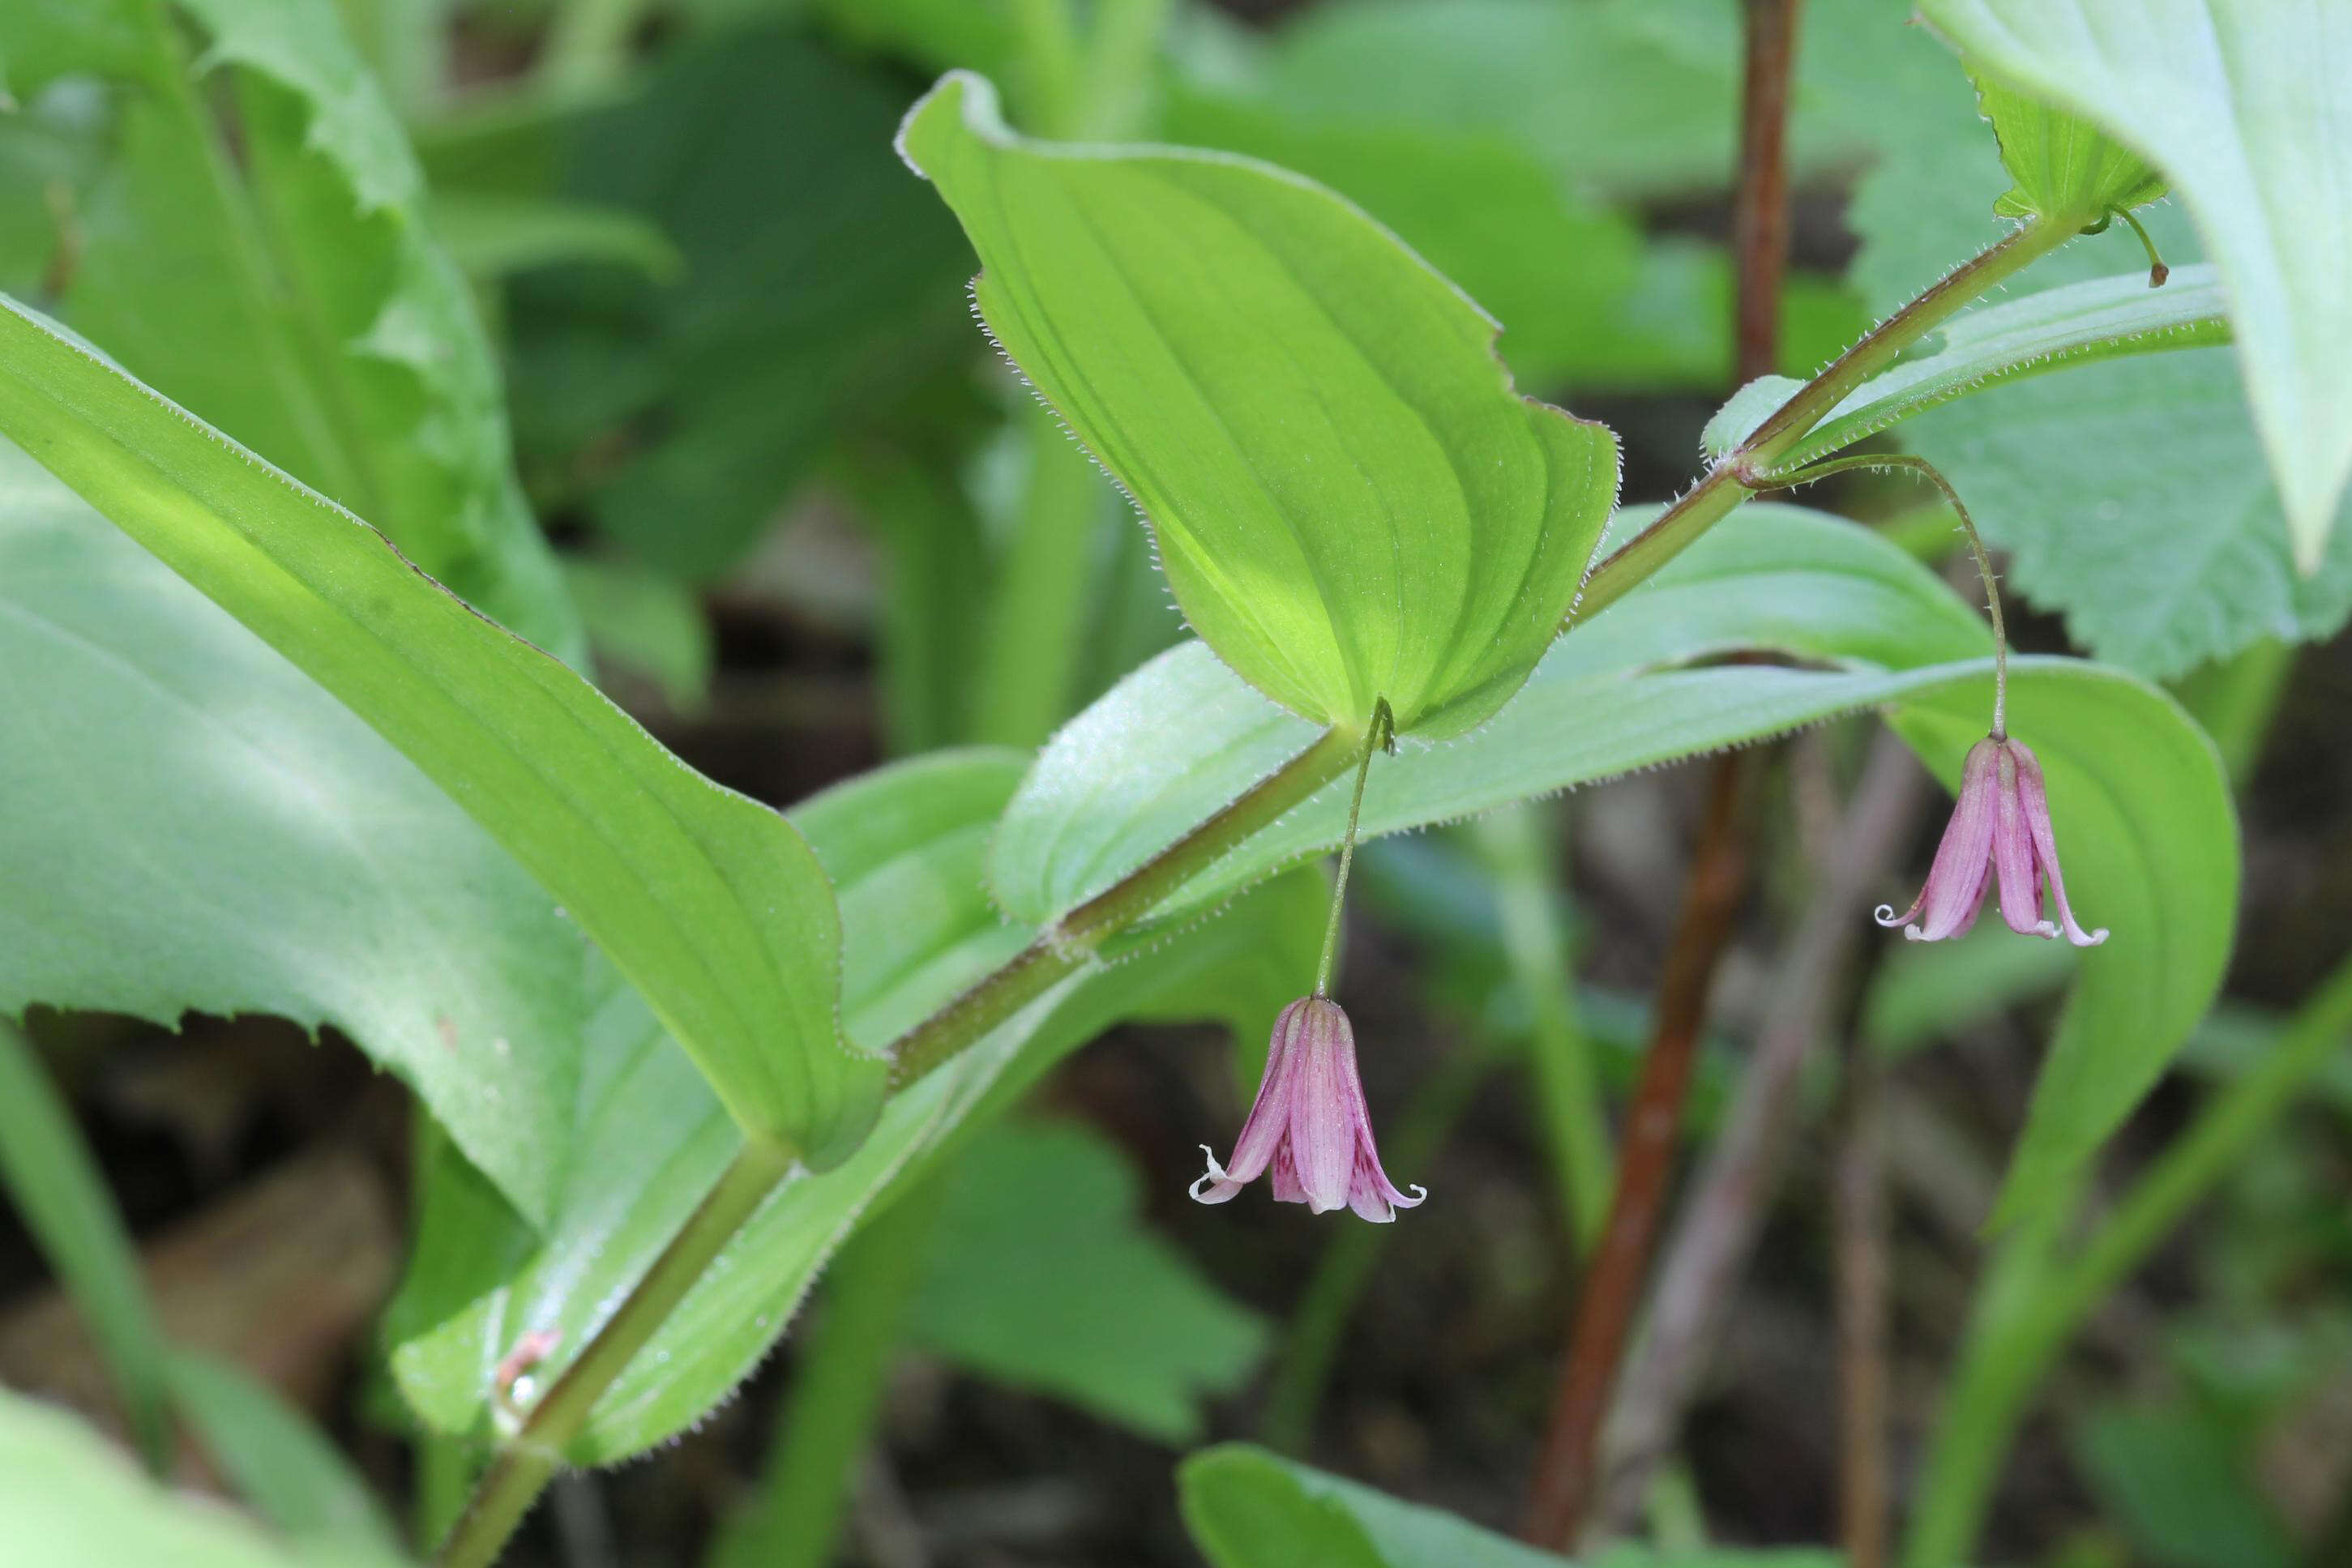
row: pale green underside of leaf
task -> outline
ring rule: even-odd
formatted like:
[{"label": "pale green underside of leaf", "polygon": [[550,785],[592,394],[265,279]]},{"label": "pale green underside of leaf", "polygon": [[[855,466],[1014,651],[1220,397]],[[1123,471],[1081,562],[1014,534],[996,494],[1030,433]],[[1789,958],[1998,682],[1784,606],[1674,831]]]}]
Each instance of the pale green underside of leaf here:
[{"label": "pale green underside of leaf", "polygon": [[137,1473],[126,1457],[71,1415],[0,1390],[0,1517],[7,1521],[7,1556],[12,1568],[89,1568],[92,1564],[171,1563],[175,1568],[324,1568],[352,1561],[344,1552],[326,1547],[298,1548],[268,1539],[257,1527],[212,1501],[173,1494]]},{"label": "pale green underside of leaf", "polygon": [[[111,162],[75,218],[74,266],[61,307],[70,321],[144,381],[385,530],[415,561],[471,602],[565,658],[580,655],[578,622],[512,473],[499,373],[463,277],[425,227],[423,181],[400,125],[348,38],[332,0],[179,0],[205,47],[192,66],[176,41],[179,19],[159,2],[152,22],[127,0],[25,0],[25,11],[0,22],[0,42],[59,9],[92,11],[103,19],[45,61],[46,68],[95,71],[122,84]],[[235,89],[235,142],[207,105],[212,85]]]},{"label": "pale green underside of leaf", "polygon": [[0,1013],[37,1005],[103,1009],[175,1026],[184,1013],[274,1013],[311,1028],[331,1024],[408,1082],[520,1210],[544,1218],[562,1170],[583,1000],[581,934],[503,850],[383,737],[2,437],[0,444]]},{"label": "pale green underside of leaf", "polygon": [[[798,834],[776,814],[695,774],[571,670],[470,611],[404,560],[379,535],[13,305],[0,301],[0,430],[371,724],[500,841],[645,992],[740,1121],[823,1163],[843,1155],[870,1121],[887,1065],[842,1043],[835,1017],[839,924],[824,873]],[[517,1051],[568,1049],[569,1042],[516,1041]]]},{"label": "pale green underside of leaf", "polygon": [[[820,1269],[873,1205],[921,1176],[961,1126],[1003,1107],[1064,1053],[1121,1016],[1242,1018],[1261,1032],[1312,968],[1323,901],[1323,880],[1307,874],[1267,887],[1231,913],[1128,963],[1080,975],[886,1105],[877,1129],[847,1163],[821,1176],[795,1175],[772,1197],[604,1398],[572,1455],[582,1463],[622,1458],[674,1435],[726,1396],[774,1345]],[[453,1268],[449,1278],[410,1277],[398,1314],[413,1329],[392,1360],[404,1395],[425,1419],[447,1430],[468,1429],[482,1416],[494,1366],[523,1333],[551,1329],[563,1335],[547,1376],[583,1343],[690,1213],[738,1145],[734,1132],[660,1029],[626,990],[617,990],[589,1037],[573,1180],[546,1233],[476,1298],[448,1290],[467,1261],[428,1231],[419,1253]],[[1022,759],[1009,753],[948,753],[880,771],[819,797],[793,812],[839,885],[847,950],[845,997],[854,1036],[871,1042],[890,1038],[1019,949],[1031,933],[1002,922],[982,893],[981,863],[993,822],[1019,777]]]},{"label": "pale green underside of leaf", "polygon": [[[1560,639],[1521,695],[1486,727],[1451,744],[1408,745],[1370,769],[1363,821],[1370,834],[1412,828],[1771,734],[1889,697],[1912,679],[1907,667],[1981,657],[1990,648],[1982,620],[1916,562],[1858,528],[1796,507],[1751,503],[1618,606]],[[1049,742],[1004,818],[990,862],[994,894],[1013,917],[1041,924],[1102,891],[1308,743],[1317,730],[1257,696],[1194,643],[1156,658]],[[1335,846],[1344,826],[1349,784],[1342,780],[1222,862],[1176,896],[1172,910],[1211,903],[1278,865]],[[1836,673],[1756,667],[1696,671],[1671,667],[1736,650],[1769,650],[1848,665]],[[1151,715],[1183,714],[1181,726],[1154,725]]]},{"label": "pale green underside of leaf", "polygon": [[2286,525],[2230,353],[2205,348],[2123,364],[2095,364],[1962,400],[1901,428],[1903,444],[1935,462],[1960,489],[1987,539],[2008,553],[2007,584],[2037,604],[2062,612],[2075,641],[2098,657],[2155,678],[2172,678],[2266,636],[2294,643],[2331,636],[2352,612],[2352,536],[2332,532],[2315,573],[2297,571]]},{"label": "pale green underside of leaf", "polygon": [[1995,202],[1995,211],[2002,216],[2020,219],[2038,217],[2080,228],[2102,223],[2112,209],[2129,210],[2158,199],[2165,193],[2164,179],[2137,156],[2085,120],[1996,80],[1979,78],[1979,107],[1994,131],[2004,164],[2016,184]]},{"label": "pale green underside of leaf", "polygon": [[[1607,612],[1565,637],[1519,697],[1487,727],[1448,746],[1409,747],[1372,766],[1362,810],[1368,836],[1420,827],[1871,707],[1885,707],[1937,767],[1952,768],[1987,726],[1992,698],[1985,631],[1976,613],[1916,562],[1862,528],[1791,507],[1750,504]],[[2116,936],[2085,960],[2083,983],[2050,1064],[2052,1105],[2037,1104],[2011,1207],[2043,1190],[2051,1172],[2085,1158],[2159,1071],[2215,990],[2229,949],[2237,890],[2235,820],[2211,746],[2168,699],[2124,674],[2068,660],[2017,660],[2012,670],[2012,727],[2042,755],[2076,908]],[[1048,919],[1103,887],[1309,743],[1313,728],[1261,700],[1192,643],[1149,664],[1055,737],[1008,809],[991,860],[992,884],[1006,908],[1023,919]],[[1257,836],[1185,888],[1163,914],[1212,903],[1276,868],[1336,848],[1346,822],[1344,780]],[[1690,664],[1738,649],[1770,652],[1825,669]],[[1173,711],[1188,716],[1180,736],[1142,717]],[[1911,714],[1970,716],[1933,726]]]},{"label": "pale green underside of leaf", "polygon": [[1162,566],[1192,627],[1235,670],[1286,707],[1317,721],[1361,728],[1385,697],[1402,731],[1454,734],[1486,718],[1521,683],[1572,601],[1615,490],[1617,447],[1607,431],[1517,396],[1493,349],[1495,324],[1464,296],[1349,204],[1300,178],[1238,156],[1166,150],[1114,152],[1047,147],[1012,136],[985,82],[952,73],[908,116],[900,147],[955,210],[984,266],[974,296],[996,340],[1092,454],[1126,486],[1153,528]]},{"label": "pale green underside of leaf", "polygon": [[1117,1146],[1082,1124],[1015,1118],[977,1134],[961,1155],[940,1203],[932,1257],[909,1310],[906,1332],[912,1343],[996,1383],[1063,1399],[1110,1423],[1174,1446],[1196,1441],[1205,1427],[1204,1400],[1239,1390],[1268,1339],[1265,1322],[1217,1291],[1181,1250],[1144,1227],[1139,1173]]},{"label": "pale green underside of leaf", "polygon": [[[1792,471],[1867,438],[1928,409],[1987,388],[2059,369],[2124,357],[2230,341],[2230,329],[2217,277],[2210,266],[2181,267],[2161,288],[2150,289],[2142,272],[2058,287],[1998,305],[1979,307],[1957,315],[1923,351],[1917,351],[1852,392],[1777,464],[1778,472]],[[1742,388],[1707,424],[1702,443],[1710,456],[1726,456],[1801,385],[1786,378],[1765,378]]]},{"label": "pale green underside of leaf", "polygon": [[2006,78],[2093,120],[2156,163],[2181,193],[2224,280],[2250,395],[2304,570],[2316,566],[2352,466],[2352,298],[2345,259],[2352,251],[2352,118],[2343,111],[2346,59],[2352,59],[2352,7],[2313,0],[1922,0],[1928,18],[1969,56]]},{"label": "pale green underside of leaf", "polygon": [[[1187,1527],[1214,1568],[1572,1568],[1568,1559],[1527,1546],[1447,1512],[1412,1503],[1249,1445],[1226,1444],[1194,1454],[1178,1469],[1179,1491]],[[1752,1551],[1715,1547],[1658,1552],[1620,1543],[1577,1560],[1585,1568],[1836,1568],[1838,1554],[1813,1549]]]}]

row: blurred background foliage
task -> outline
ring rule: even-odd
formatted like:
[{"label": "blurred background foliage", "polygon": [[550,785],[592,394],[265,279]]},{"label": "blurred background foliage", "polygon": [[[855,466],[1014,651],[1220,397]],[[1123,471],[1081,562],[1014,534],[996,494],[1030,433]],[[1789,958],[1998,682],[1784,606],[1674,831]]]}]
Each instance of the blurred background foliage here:
[{"label": "blurred background foliage", "polygon": [[[1284,163],[1349,194],[1490,310],[1518,384],[1623,433],[1629,502],[1663,497],[1696,471],[1699,425],[1730,391],[1727,233],[1739,30],[1730,0],[338,0],[373,85],[188,70],[259,14],[206,0],[146,30],[0,22],[0,287],[55,313],[142,379],[394,534],[420,566],[599,678],[697,767],[780,805],[891,757],[971,742],[1028,747],[1181,631],[1129,507],[986,350],[962,294],[971,258],[946,210],[891,151],[898,116],[940,68],[986,71],[1034,134],[1217,147]],[[1222,1546],[1218,1518],[1349,1514],[1374,1563],[1412,1522],[1251,1450],[1210,1449],[1170,1489],[1171,1449],[1246,1437],[1496,1525],[1513,1513],[1608,1139],[1563,1057],[1591,1058],[1612,1097],[1629,1079],[1683,862],[1687,781],[1664,775],[1369,849],[1348,981],[1395,1169],[1444,1197],[1392,1231],[1314,1228],[1251,1203],[1204,1215],[1181,1200],[1197,1129],[1225,1124],[1255,1070],[1199,1029],[1137,1028],[1071,1064],[842,1253],[791,1354],[657,1461],[562,1483],[516,1561],[809,1564],[1178,1563],[1270,1562]],[[5,1109],[94,1162],[48,1199],[68,1230],[103,1235],[65,1283],[158,1322],[173,1358],[111,1382],[97,1369],[145,1331],[74,1318],[24,1229],[0,1237],[0,1379],[108,1413],[152,1445],[169,1400],[201,1434],[183,1469],[242,1494],[289,1535],[390,1552],[378,1497],[404,1497],[418,1531],[447,1519],[472,1456],[412,1431],[384,1370],[379,1319],[407,1249],[409,1172],[436,1156],[394,1085],[268,1018],[195,1018],[167,1038],[126,998],[28,1019],[69,1106],[12,1093]],[[2242,782],[2252,893],[2231,998],[2121,1143],[2114,1180],[2263,1061],[2352,915],[2342,651],[2291,654],[2352,614],[2352,528],[2315,578],[2297,578],[2226,349],[2079,369],[1952,405],[1906,429],[1969,496],[2028,607],[2022,636],[2176,682]],[[2239,1568],[2352,1560],[2352,1065],[2341,1053],[2053,1367],[1997,1494],[1985,1562]],[[1798,263],[1785,294],[1782,370],[1802,376],[2000,229],[1991,204],[2008,183],[1963,73],[1896,0],[1809,0],[1793,118]],[[1985,1250],[1979,1226],[2072,955],[1990,935],[1950,951],[1887,948],[1831,1012],[1885,1064],[1893,1147],[1897,1470],[1916,1468]],[[1827,1154],[1807,1137],[1768,1217],[1760,1258],[1642,1523],[1660,1544],[1811,1542],[1831,1535]],[[1697,1136],[1719,1125],[1866,750],[1866,724],[1838,724],[1777,754],[1759,900],[1731,959],[1695,1107]],[[1825,497],[1933,560],[1953,548],[1948,517],[1895,483],[1852,480]],[[2141,265],[2123,234],[2083,241],[2025,280],[2035,288]],[[1825,1048],[1802,1080],[1804,1125],[1825,1126],[1836,1092]],[[2177,207],[2150,220],[2176,267],[2198,251]],[[51,1454],[9,1417],[0,1450]],[[129,1508],[93,1478],[88,1508]]]}]

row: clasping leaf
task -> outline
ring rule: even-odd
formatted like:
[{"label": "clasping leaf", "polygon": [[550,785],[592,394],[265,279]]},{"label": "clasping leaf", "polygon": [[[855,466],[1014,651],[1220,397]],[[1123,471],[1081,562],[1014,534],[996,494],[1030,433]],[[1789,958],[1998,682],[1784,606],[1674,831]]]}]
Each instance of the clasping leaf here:
[{"label": "clasping leaf", "polygon": [[1570,611],[1616,491],[1617,444],[1608,430],[1518,395],[1493,350],[1496,323],[1394,237],[1336,194],[1283,170],[1236,156],[1163,148],[1112,150],[1048,146],[1013,134],[986,80],[957,71],[909,111],[898,145],[956,212],[984,266],[972,291],[982,319],[1004,351],[1144,512],[1181,609],[1218,657],[1283,706],[1316,723],[1362,727],[1385,696],[1402,733],[1457,734],[1489,717],[1525,681]]}]

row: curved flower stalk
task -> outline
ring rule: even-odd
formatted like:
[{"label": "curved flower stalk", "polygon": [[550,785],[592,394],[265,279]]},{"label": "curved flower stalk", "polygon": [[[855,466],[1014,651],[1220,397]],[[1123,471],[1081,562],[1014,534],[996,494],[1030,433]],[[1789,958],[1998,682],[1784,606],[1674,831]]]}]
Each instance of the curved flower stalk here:
[{"label": "curved flower stalk", "polygon": [[1409,1196],[1390,1180],[1381,1164],[1357,1069],[1352,1027],[1343,1009],[1324,996],[1312,996],[1288,1005],[1275,1024],[1261,1086],[1235,1145],[1231,1169],[1222,1166],[1207,1145],[1208,1171],[1191,1186],[1191,1197],[1208,1205],[1227,1202],[1250,1182],[1269,1171],[1276,1201],[1306,1203],[1318,1215],[1346,1206],[1367,1221],[1391,1223],[1396,1208],[1418,1207],[1427,1191],[1414,1185]]},{"label": "curved flower stalk", "polygon": [[1204,1144],[1209,1170],[1190,1187],[1192,1198],[1210,1205],[1227,1202],[1250,1182],[1270,1170],[1276,1200],[1305,1203],[1318,1215],[1347,1206],[1361,1218],[1380,1224],[1393,1221],[1395,1208],[1418,1207],[1427,1191],[1415,1185],[1410,1197],[1391,1182],[1381,1166],[1357,1068],[1353,1028],[1344,1010],[1328,997],[1366,779],[1373,754],[1394,747],[1394,724],[1388,703],[1379,700],[1362,746],[1314,993],[1286,1007],[1275,1024],[1259,1090],[1237,1139],[1230,1171]]},{"label": "curved flower stalk", "polygon": [[[2105,928],[2086,934],[2072,914],[2063,881],[2041,767],[2025,743],[1996,734],[1972,747],[1967,758],[1958,802],[1919,897],[1901,915],[1883,904],[1875,914],[1881,926],[1903,925],[1909,940],[1932,941],[1962,936],[1971,927],[1997,873],[2001,915],[2014,932],[2051,938],[2063,935],[2075,946],[2092,946],[2106,940]],[[2045,918],[2042,885],[2045,875],[2058,920]]]},{"label": "curved flower stalk", "polygon": [[[1857,468],[1914,472],[1936,486],[1954,509],[1981,576],[1995,649],[1995,695],[1990,730],[1968,754],[1956,808],[1917,900],[1901,915],[1884,904],[1874,914],[1881,926],[1903,925],[1910,940],[1933,941],[1959,936],[1970,929],[1997,873],[2002,916],[2014,932],[2050,938],[2063,935],[2075,946],[2096,946],[2110,935],[2105,928],[2086,933],[2073,915],[2063,881],[2042,773],[2033,751],[2007,732],[2008,643],[1995,573],[1973,519],[1948,480],[1927,459],[1902,454],[1868,454],[1816,463],[1789,473],[1750,476],[1759,487],[1786,488]],[[2043,878],[2059,918],[2055,923],[2044,917]]]}]

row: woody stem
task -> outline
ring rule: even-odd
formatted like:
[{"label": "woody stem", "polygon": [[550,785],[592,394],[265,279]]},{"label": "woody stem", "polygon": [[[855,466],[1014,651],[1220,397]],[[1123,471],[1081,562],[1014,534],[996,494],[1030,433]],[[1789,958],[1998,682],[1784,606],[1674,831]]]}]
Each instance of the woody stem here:
[{"label": "woody stem", "polygon": [[1867,454],[1825,460],[1786,474],[1765,476],[1759,485],[1762,488],[1789,488],[1851,470],[1901,471],[1917,474],[1937,488],[1953,509],[1969,543],[1984,586],[1987,609],[1994,638],[1996,666],[1996,695],[1990,736],[1997,740],[2005,739],[2008,643],[2000,596],[1990,559],[1970,514],[1948,480],[1927,459],[1906,454]]},{"label": "woody stem", "polygon": [[1316,998],[1327,998],[1335,964],[1345,899],[1356,844],[1360,810],[1371,758],[1375,752],[1393,743],[1393,720],[1385,698],[1378,701],[1371,724],[1368,728],[1357,771],[1314,990]]}]

